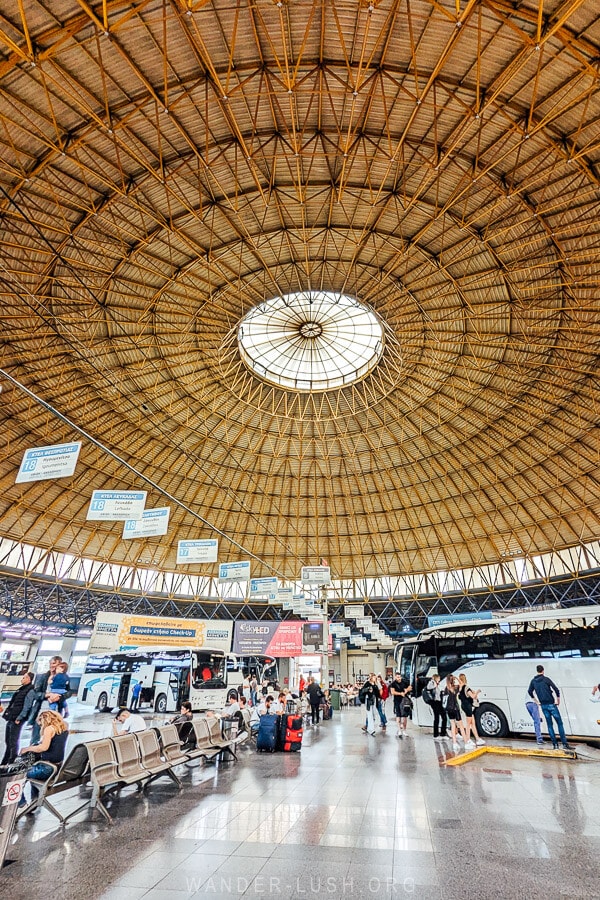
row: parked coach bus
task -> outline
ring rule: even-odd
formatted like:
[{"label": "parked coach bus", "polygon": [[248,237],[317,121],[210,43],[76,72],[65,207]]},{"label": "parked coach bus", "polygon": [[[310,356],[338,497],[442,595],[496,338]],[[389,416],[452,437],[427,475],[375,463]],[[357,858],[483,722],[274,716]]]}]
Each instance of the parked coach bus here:
[{"label": "parked coach bus", "polygon": [[141,706],[162,713],[178,710],[183,700],[190,700],[195,711],[218,710],[225,706],[228,690],[239,687],[242,680],[241,672],[228,671],[227,661],[230,655],[221,650],[201,649],[143,647],[139,649],[89,656],[79,687],[78,700],[95,706],[101,712],[115,707],[131,707],[133,686],[142,681]]},{"label": "parked coach bus", "polygon": [[450,673],[457,675],[464,672],[471,687],[481,690],[478,707],[475,712],[478,731],[485,737],[504,737],[511,732],[534,734],[533,722],[525,707],[527,689],[539,663],[543,665],[547,674],[561,690],[560,709],[567,733],[573,737],[600,738],[600,691],[592,696],[592,686],[600,684],[600,606],[585,606],[567,609],[534,611],[479,620],[450,622],[423,630],[420,634],[397,645],[395,651],[396,667],[413,687],[414,708],[413,717],[416,724],[428,726],[433,724],[432,710],[422,699],[422,692],[433,673],[438,672],[442,680]]}]

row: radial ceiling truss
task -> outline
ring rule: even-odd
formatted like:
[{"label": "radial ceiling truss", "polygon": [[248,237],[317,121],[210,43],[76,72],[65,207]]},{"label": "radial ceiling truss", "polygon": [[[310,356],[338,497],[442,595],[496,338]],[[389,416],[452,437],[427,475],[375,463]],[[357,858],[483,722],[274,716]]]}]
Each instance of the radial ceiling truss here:
[{"label": "radial ceiling truss", "polygon": [[[221,535],[220,560],[253,554],[253,573],[297,578],[300,566],[327,557],[337,578],[433,571],[496,563],[508,554],[530,555],[593,540],[600,531],[598,350],[600,258],[600,97],[599,93],[600,13],[596,0],[441,0],[197,2],[193,0],[30,0],[25,4],[0,0],[0,367],[34,393],[4,382],[0,418],[6,448],[0,460],[0,535],[77,555],[174,570],[177,539]],[[248,371],[230,337],[251,307],[278,294],[328,289],[353,295],[376,311],[388,334],[381,362],[353,386],[312,394],[281,390]],[[172,505],[170,534],[160,540],[122,541],[120,525],[85,521],[93,488],[148,488],[148,506]],[[17,485],[14,478],[25,448],[77,439],[81,428],[120,458],[85,440],[78,468],[70,480]]]}]

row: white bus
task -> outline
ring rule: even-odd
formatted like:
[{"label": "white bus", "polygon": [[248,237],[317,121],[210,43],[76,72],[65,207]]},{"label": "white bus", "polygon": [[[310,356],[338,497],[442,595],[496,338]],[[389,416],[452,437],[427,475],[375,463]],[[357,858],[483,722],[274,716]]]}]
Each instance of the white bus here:
[{"label": "white bus", "polygon": [[241,670],[243,679],[244,676],[255,677],[257,681],[259,693],[263,680],[275,685],[279,685],[279,672],[277,660],[273,657],[264,655],[253,655],[251,656],[232,656],[231,660],[228,664],[228,670]]},{"label": "white bus", "polygon": [[238,688],[242,680],[241,672],[229,671],[227,665],[230,655],[221,650],[206,648],[199,649],[177,648],[141,647],[137,649],[89,656],[79,686],[78,701],[93,705],[99,711],[131,706],[133,686],[138,682],[142,682],[141,707],[160,713],[177,711],[182,701],[189,700],[194,711],[218,710],[225,706],[228,691]]},{"label": "white bus", "polygon": [[0,660],[0,699],[7,700],[21,685],[21,679],[23,675],[29,672],[34,673],[34,661],[27,662],[6,660]]},{"label": "white bus", "polygon": [[464,672],[471,687],[481,690],[478,707],[475,711],[478,730],[483,737],[505,737],[511,732],[534,734],[533,722],[526,709],[527,690],[539,664],[544,666],[546,675],[551,678],[561,691],[560,709],[567,734],[573,737],[600,738],[600,691],[592,696],[592,686],[600,684],[600,605],[563,609],[531,611],[517,614],[496,615],[491,619],[477,619],[475,613],[472,621],[454,621],[425,629],[416,636],[398,644],[395,651],[396,667],[413,687],[414,708],[413,719],[418,725],[429,726],[434,722],[431,707],[424,703],[421,694],[432,674],[438,672],[442,680],[450,673],[457,675]]}]

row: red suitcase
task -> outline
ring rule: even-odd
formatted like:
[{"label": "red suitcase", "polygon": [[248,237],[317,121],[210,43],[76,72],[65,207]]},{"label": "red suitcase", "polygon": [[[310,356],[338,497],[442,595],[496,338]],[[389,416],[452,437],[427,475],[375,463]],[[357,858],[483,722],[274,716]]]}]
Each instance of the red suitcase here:
[{"label": "red suitcase", "polygon": [[285,735],[282,748],[284,752],[298,752],[301,748],[303,734],[302,717],[295,715],[287,715],[285,725]]}]

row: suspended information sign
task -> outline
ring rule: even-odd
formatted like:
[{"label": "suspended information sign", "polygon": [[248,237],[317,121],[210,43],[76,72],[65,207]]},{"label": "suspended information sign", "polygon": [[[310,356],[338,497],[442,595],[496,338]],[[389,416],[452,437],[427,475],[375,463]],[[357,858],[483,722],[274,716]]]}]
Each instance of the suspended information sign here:
[{"label": "suspended information sign", "polygon": [[86,516],[87,520],[102,521],[140,520],[143,515],[147,495],[146,491],[105,491],[97,490],[93,492],[89,508]]},{"label": "suspended information sign", "polygon": [[330,582],[330,566],[308,566],[301,569],[301,581],[303,584],[322,585],[328,585]]},{"label": "suspended information sign", "polygon": [[201,539],[199,540],[184,540],[178,541],[176,564],[185,564],[208,563],[216,562],[218,553],[218,539]]},{"label": "suspended information sign", "polygon": [[250,561],[243,561],[234,563],[223,563],[219,565],[219,569],[218,580],[220,583],[250,581]]},{"label": "suspended information sign", "polygon": [[347,618],[351,618],[364,617],[364,605],[344,605],[344,616]]},{"label": "suspended information sign", "polygon": [[287,602],[291,603],[293,596],[293,587],[279,587],[277,591],[269,593],[268,600],[271,605],[285,604]]},{"label": "suspended information sign", "polygon": [[251,579],[249,592],[251,596],[276,594],[278,589],[278,577],[264,577],[260,578]]},{"label": "suspended information sign", "polygon": [[81,442],[55,445],[38,448],[30,448],[25,451],[16,479],[16,483],[28,482],[73,476],[81,446]]},{"label": "suspended information sign", "polygon": [[143,538],[145,537],[165,535],[168,529],[170,511],[169,507],[144,510],[142,518],[138,520],[134,519],[129,519],[125,521],[123,529],[123,539]]}]

